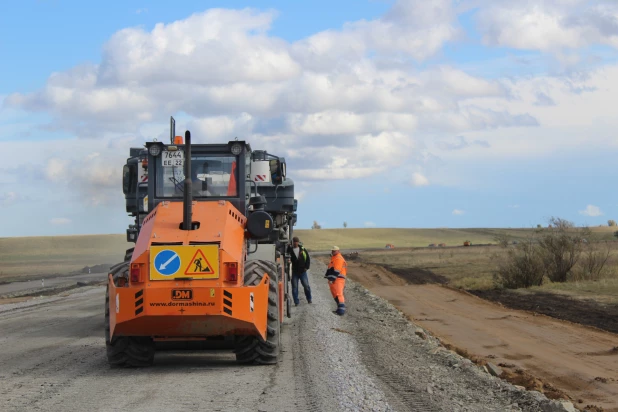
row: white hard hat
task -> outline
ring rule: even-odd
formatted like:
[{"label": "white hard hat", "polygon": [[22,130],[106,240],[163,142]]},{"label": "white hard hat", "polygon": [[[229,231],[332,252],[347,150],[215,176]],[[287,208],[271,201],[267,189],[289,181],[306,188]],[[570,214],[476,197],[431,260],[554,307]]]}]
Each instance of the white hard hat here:
[{"label": "white hard hat", "polygon": [[340,250],[338,246],[333,246],[331,250],[335,251],[339,251]]}]

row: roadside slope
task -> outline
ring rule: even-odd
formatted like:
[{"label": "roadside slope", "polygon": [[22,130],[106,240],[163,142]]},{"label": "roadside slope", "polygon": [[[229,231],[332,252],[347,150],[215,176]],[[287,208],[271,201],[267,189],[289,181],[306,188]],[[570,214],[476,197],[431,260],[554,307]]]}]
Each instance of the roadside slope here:
[{"label": "roadside slope", "polygon": [[[468,294],[437,285],[410,285],[402,278],[380,267],[348,261],[350,276],[374,293],[390,302],[416,322],[444,341],[484,361],[504,365],[505,376],[517,379],[519,368],[542,380],[529,380],[525,382],[536,389],[552,393],[552,387],[570,395],[572,399],[583,401],[581,406],[593,404],[608,411],[618,411],[618,335],[526,312],[507,309]],[[550,385],[543,389],[543,383]]]}]

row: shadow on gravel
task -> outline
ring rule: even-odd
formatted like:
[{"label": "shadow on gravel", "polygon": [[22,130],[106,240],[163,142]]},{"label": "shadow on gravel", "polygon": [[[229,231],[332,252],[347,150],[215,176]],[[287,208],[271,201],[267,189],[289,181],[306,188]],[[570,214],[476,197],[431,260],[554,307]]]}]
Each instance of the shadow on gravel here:
[{"label": "shadow on gravel", "polygon": [[443,276],[435,274],[432,271],[419,268],[398,268],[387,265],[380,265],[387,270],[397,275],[409,284],[419,285],[426,284],[447,284],[450,280]]},{"label": "shadow on gravel", "polygon": [[230,350],[206,350],[202,351],[156,351],[154,365],[143,369],[152,372],[159,370],[169,370],[173,369],[176,372],[181,372],[186,369],[236,369],[248,366],[236,363],[234,353]]},{"label": "shadow on gravel", "polygon": [[566,296],[547,293],[521,294],[506,290],[468,290],[468,292],[486,300],[500,303],[506,307],[513,309],[532,311],[559,319],[594,327],[614,333],[618,333],[618,305],[602,305],[592,301],[579,300]]}]

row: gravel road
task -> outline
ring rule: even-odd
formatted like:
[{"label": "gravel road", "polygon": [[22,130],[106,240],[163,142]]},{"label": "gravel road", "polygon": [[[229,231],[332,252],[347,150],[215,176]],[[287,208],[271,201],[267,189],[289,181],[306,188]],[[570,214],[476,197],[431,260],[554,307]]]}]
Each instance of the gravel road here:
[{"label": "gravel road", "polygon": [[342,411],[559,411],[540,393],[522,391],[482,371],[470,362],[445,349],[431,335],[423,338],[416,335],[417,329],[392,306],[350,280],[345,293],[350,312],[344,318],[333,315],[335,304],[322,277],[326,267],[316,259],[309,277],[314,297],[311,306],[302,298],[291,319],[286,318],[282,336],[284,348],[281,361],[275,366],[237,366],[230,351],[182,352],[158,352],[151,368],[127,370],[110,369],[106,362],[103,332],[104,288],[89,286],[51,297],[38,298],[23,302],[0,305],[0,366],[0,410],[13,411],[59,410],[68,411],[96,410],[101,411],[131,410],[138,411]]},{"label": "gravel road", "polygon": [[8,283],[0,285],[0,298],[7,297],[13,297],[27,295],[33,295],[41,291],[46,291],[50,289],[59,289],[74,286],[79,282],[89,283],[100,282],[105,282],[107,278],[107,272],[99,272],[97,273],[68,275],[60,277],[50,277],[43,276],[39,279],[35,280]]}]

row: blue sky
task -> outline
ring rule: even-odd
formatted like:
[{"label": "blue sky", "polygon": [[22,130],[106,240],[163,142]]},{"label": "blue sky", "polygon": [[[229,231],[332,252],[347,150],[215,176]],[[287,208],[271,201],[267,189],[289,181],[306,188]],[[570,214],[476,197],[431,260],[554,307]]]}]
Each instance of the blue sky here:
[{"label": "blue sky", "polygon": [[314,220],[326,228],[360,227],[531,227],[555,215],[581,224],[598,225],[617,218],[618,197],[613,189],[618,174],[612,166],[618,152],[616,107],[618,91],[618,4],[610,0],[512,2],[504,0],[356,0],[297,2],[279,1],[112,1],[99,4],[64,0],[25,0],[4,5],[0,23],[0,137],[6,158],[0,164],[0,236],[20,236],[123,233],[130,219],[125,215],[120,173],[130,147],[167,134],[169,115],[177,117],[177,131],[189,128],[200,142],[220,142],[239,136],[258,148],[286,157],[299,201],[299,228],[309,228]]}]

